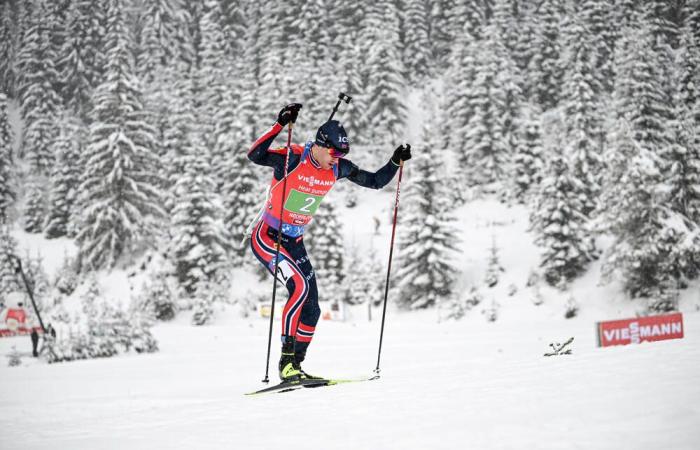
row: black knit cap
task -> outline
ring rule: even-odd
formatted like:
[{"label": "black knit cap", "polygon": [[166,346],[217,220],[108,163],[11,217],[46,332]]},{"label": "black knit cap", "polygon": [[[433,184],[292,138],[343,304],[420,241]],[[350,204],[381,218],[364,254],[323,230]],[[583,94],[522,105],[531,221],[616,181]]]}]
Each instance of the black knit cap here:
[{"label": "black knit cap", "polygon": [[318,145],[329,148],[333,148],[340,152],[345,154],[349,153],[349,141],[344,127],[336,120],[329,120],[320,127],[317,132],[315,142]]}]

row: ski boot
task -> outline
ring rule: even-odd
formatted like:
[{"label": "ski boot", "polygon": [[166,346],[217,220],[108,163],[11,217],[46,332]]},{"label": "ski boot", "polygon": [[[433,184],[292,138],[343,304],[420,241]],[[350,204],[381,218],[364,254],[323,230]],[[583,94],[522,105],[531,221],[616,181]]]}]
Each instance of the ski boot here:
[{"label": "ski boot", "polygon": [[320,377],[309,374],[304,371],[301,367],[301,363],[304,361],[306,352],[305,350],[303,351],[296,351],[295,354],[295,360],[296,364],[300,371],[303,376],[303,378],[313,380],[321,380],[325,378],[321,377]]},{"label": "ski boot", "polygon": [[299,364],[296,361],[294,350],[295,340],[294,336],[284,336],[283,340],[281,356],[279,363],[279,376],[282,381],[295,381],[303,379],[304,375],[300,368]]}]

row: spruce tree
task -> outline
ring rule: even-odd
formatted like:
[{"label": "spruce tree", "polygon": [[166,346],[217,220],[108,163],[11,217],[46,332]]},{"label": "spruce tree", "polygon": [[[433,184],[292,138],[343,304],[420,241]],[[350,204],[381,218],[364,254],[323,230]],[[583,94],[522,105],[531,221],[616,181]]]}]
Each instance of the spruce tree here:
[{"label": "spruce tree", "polygon": [[20,285],[15,271],[16,267],[15,261],[10,257],[17,254],[17,242],[10,233],[10,226],[5,224],[0,224],[0,297],[20,289]]},{"label": "spruce tree", "polygon": [[94,89],[100,81],[101,69],[98,65],[101,41],[100,30],[101,14],[97,16],[93,15],[100,10],[95,8],[91,0],[76,0],[70,3],[67,13],[66,35],[62,46],[57,68],[62,89],[61,93],[66,106],[84,120],[87,119],[87,113],[90,107],[90,100]]},{"label": "spruce tree", "polygon": [[9,224],[9,211],[11,207],[16,199],[16,194],[14,185],[12,149],[13,143],[13,136],[8,117],[8,98],[4,93],[0,92],[0,225],[5,224]]},{"label": "spruce tree", "polygon": [[473,113],[461,133],[465,136],[464,149],[459,155],[460,164],[464,167],[469,184],[483,185],[503,179],[508,172],[517,143],[517,120],[521,106],[521,98],[517,80],[516,69],[494,26],[490,25],[486,28],[487,40],[479,45],[477,52],[474,84],[472,88],[471,109]]},{"label": "spruce tree", "polygon": [[62,101],[55,89],[59,77],[54,64],[56,57],[51,40],[51,23],[45,23],[46,18],[49,14],[48,5],[39,4],[38,8],[31,17],[31,21],[24,37],[17,61],[19,98],[24,126],[21,150],[34,174],[48,176],[53,165],[53,154],[51,148],[58,133],[57,122]]},{"label": "spruce tree", "polygon": [[399,216],[400,224],[398,234],[397,270],[394,277],[399,293],[397,297],[401,306],[410,309],[416,309],[434,306],[452,293],[455,270],[452,259],[459,244],[456,231],[453,224],[455,220],[442,170],[443,166],[435,163],[439,158],[441,133],[439,125],[442,119],[437,109],[441,102],[433,88],[427,90],[423,98],[423,102],[429,115],[423,127],[421,143],[411,160],[406,163],[407,172],[405,193],[402,197],[402,210]]},{"label": "spruce tree", "polygon": [[24,231],[31,233],[40,233],[43,229],[44,221],[46,216],[47,206],[45,199],[44,184],[44,179],[37,177],[31,177],[26,185],[25,204],[22,212],[23,226]]},{"label": "spruce tree", "polygon": [[532,86],[534,99],[545,111],[558,105],[560,94],[560,87],[562,83],[563,71],[561,65],[561,55],[562,51],[561,34],[562,0],[545,0],[540,3],[539,7],[532,17],[534,21],[533,51],[528,70],[531,80],[529,84]]},{"label": "spruce tree", "polygon": [[404,5],[405,21],[404,27],[406,31],[404,34],[403,57],[404,65],[406,71],[408,84],[416,85],[432,72],[432,62],[430,52],[431,48],[429,40],[429,4],[423,1],[417,0],[407,0]]},{"label": "spruce tree", "polygon": [[136,60],[137,73],[143,83],[147,84],[153,81],[158,71],[180,60],[181,56],[180,41],[181,31],[186,25],[183,19],[184,7],[181,0],[154,0],[146,3],[142,16],[142,24],[139,39],[139,50]]},{"label": "spruce tree", "polygon": [[[364,131],[354,139],[358,144],[373,145],[373,149],[391,148],[403,134],[403,129],[406,118],[406,107],[403,101],[404,80],[403,76],[404,70],[398,50],[399,46],[398,17],[395,4],[389,0],[380,0],[371,7],[364,22],[364,38],[373,44],[366,49],[367,63],[362,77],[364,85],[360,99],[362,111],[358,126]],[[378,157],[379,152],[374,150],[374,164],[384,163],[383,157]]]},{"label": "spruce tree", "polygon": [[611,141],[611,147],[606,153],[606,164],[609,168],[604,187],[602,220],[606,229],[615,239],[607,253],[603,273],[607,280],[619,274],[627,292],[633,297],[647,297],[660,294],[673,284],[665,263],[672,250],[677,244],[677,236],[663,224],[667,218],[658,187],[661,182],[661,161],[656,153],[642,146],[635,138],[633,127],[626,120],[620,118]]},{"label": "spruce tree", "polygon": [[79,184],[80,174],[79,162],[80,146],[79,124],[71,121],[69,117],[64,117],[60,129],[60,133],[55,145],[56,161],[51,173],[51,190],[49,198],[48,214],[45,221],[44,234],[48,239],[74,235],[73,217],[76,212],[74,206],[77,194],[76,190]]},{"label": "spruce tree", "polygon": [[673,208],[696,224],[700,223],[700,34],[695,27],[700,26],[700,2],[696,0],[688,3],[686,23],[680,36],[680,45],[676,57],[676,65],[678,69],[676,80],[676,91],[674,97],[673,145],[669,150],[669,180],[671,185],[670,200]]},{"label": "spruce tree", "polygon": [[540,188],[530,220],[531,228],[536,235],[536,242],[543,250],[540,266],[543,268],[545,280],[552,286],[562,287],[582,273],[594,256],[593,238],[587,228],[587,218],[584,212],[584,204],[579,196],[581,181],[573,177],[565,159],[560,154],[554,154],[550,161]]},{"label": "spruce tree", "polygon": [[591,43],[592,38],[582,19],[576,15],[572,19],[567,30],[569,57],[565,62],[567,75],[561,97],[561,102],[565,111],[564,118],[566,130],[566,139],[565,154],[571,159],[572,176],[578,179],[583,190],[579,193],[584,203],[583,213],[589,216],[596,207],[600,190],[600,176],[602,168],[601,153],[602,119],[603,111],[600,96],[601,87],[596,85],[596,50]]},{"label": "spruce tree", "polygon": [[110,0],[107,15],[106,53],[108,62],[105,72],[105,81],[99,85],[93,98],[94,108],[92,112],[88,143],[84,157],[86,174],[80,188],[81,226],[76,238],[80,246],[79,256],[85,268],[96,269],[114,266],[124,253],[139,248],[155,234],[158,218],[163,215],[157,172],[158,162],[155,154],[154,129],[146,120],[139,83],[134,75],[130,36],[125,20],[123,0]]},{"label": "spruce tree", "polygon": [[252,262],[247,245],[241,245],[248,228],[259,212],[264,194],[264,186],[261,185],[243,148],[235,149],[235,154],[229,156],[231,163],[231,171],[223,185],[222,194],[224,208],[224,223],[232,239],[234,264],[240,265],[247,261]]},{"label": "spruce tree", "polygon": [[337,205],[335,200],[331,198],[325,198],[314,218],[314,224],[308,239],[305,243],[308,247],[308,252],[314,265],[320,300],[340,301],[345,278],[346,263],[344,256],[344,248],[342,224],[337,218]]},{"label": "spruce tree", "polygon": [[212,178],[209,174],[211,169],[202,155],[201,146],[195,145],[195,153],[183,156],[180,165],[185,170],[174,187],[176,202],[172,212],[171,240],[169,253],[175,265],[178,282],[188,295],[193,295],[201,283],[215,280],[227,266],[227,255],[231,252],[230,239],[222,221],[223,212],[219,197],[215,192],[215,185]]},{"label": "spruce tree", "polygon": [[17,52],[17,42],[19,34],[19,28],[17,24],[17,14],[12,1],[6,1],[0,4],[0,81],[0,94],[14,95],[15,89],[15,56]]},{"label": "spruce tree", "polygon": [[521,203],[526,203],[532,193],[537,191],[538,186],[541,181],[544,168],[544,157],[541,116],[536,106],[532,105],[524,109],[523,118],[521,119],[520,140],[520,144],[517,148],[517,152],[514,156],[514,169],[515,173],[513,178],[512,197]]}]

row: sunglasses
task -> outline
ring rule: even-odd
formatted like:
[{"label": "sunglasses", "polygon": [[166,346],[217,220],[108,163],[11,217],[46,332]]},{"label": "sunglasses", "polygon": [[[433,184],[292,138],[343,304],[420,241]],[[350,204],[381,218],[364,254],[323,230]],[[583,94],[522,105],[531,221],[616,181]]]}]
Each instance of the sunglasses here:
[{"label": "sunglasses", "polygon": [[336,158],[344,158],[346,155],[346,153],[341,152],[336,149],[331,147],[332,148],[328,148],[328,153],[331,157]]}]

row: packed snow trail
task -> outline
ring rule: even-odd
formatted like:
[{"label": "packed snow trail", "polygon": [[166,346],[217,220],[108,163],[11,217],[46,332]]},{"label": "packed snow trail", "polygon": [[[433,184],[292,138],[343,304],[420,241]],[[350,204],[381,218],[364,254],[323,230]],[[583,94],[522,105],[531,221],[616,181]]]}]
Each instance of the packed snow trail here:
[{"label": "packed snow trail", "polygon": [[[231,448],[266,449],[298,444],[321,449],[387,448],[572,449],[666,448],[693,449],[700,440],[700,363],[700,313],[685,313],[685,339],[604,349],[595,348],[594,326],[587,320],[503,320],[489,324],[476,314],[467,320],[437,324],[431,312],[400,316],[390,311],[387,323],[380,380],[254,397],[242,394],[262,387],[266,328],[265,320],[225,320],[211,327],[191,327],[183,320],[155,328],[161,345],[160,353],[43,366],[25,358],[25,367],[11,368],[0,364],[0,449],[103,449],[144,448],[154,449]],[[375,364],[378,322],[324,323],[304,366],[311,373],[343,378],[370,374]],[[549,343],[574,335],[572,355],[543,357]],[[0,341],[3,356],[13,344],[24,352],[28,337]]]}]

